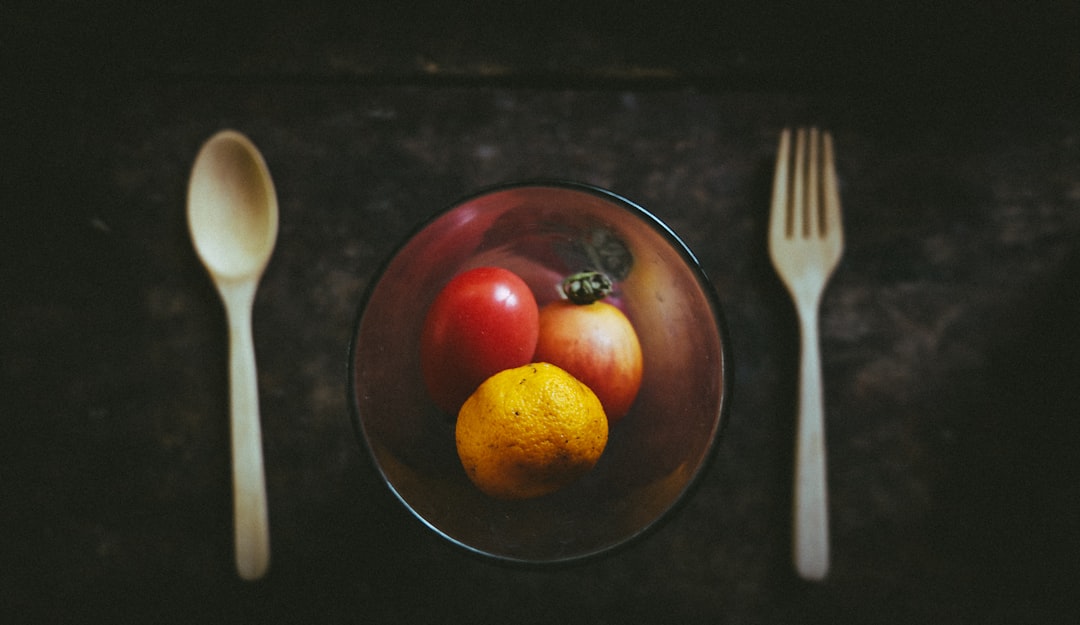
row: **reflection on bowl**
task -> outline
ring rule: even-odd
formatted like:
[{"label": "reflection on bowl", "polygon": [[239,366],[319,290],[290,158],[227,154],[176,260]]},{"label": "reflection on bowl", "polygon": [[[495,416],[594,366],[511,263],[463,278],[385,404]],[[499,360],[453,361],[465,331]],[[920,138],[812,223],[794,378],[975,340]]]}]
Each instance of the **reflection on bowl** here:
[{"label": "reflection on bowl", "polygon": [[[670,229],[642,208],[607,191],[581,184],[540,182],[495,187],[456,203],[424,225],[399,248],[367,290],[351,345],[349,378],[350,400],[358,432],[390,489],[420,520],[446,539],[477,553],[519,562],[557,562],[595,555],[623,543],[649,529],[685,495],[708,461],[722,424],[730,376],[720,310],[714,292],[693,255]],[[559,296],[558,285],[563,276],[587,268],[603,269],[617,281],[613,300],[633,322],[641,342],[645,369],[641,389],[629,414],[611,428],[608,446],[596,467],[581,480],[552,495],[525,501],[499,501],[482,494],[468,479],[457,457],[452,423],[427,396],[419,367],[419,339],[426,310],[445,283],[465,269],[494,264],[515,271],[530,285],[541,306]]]}]

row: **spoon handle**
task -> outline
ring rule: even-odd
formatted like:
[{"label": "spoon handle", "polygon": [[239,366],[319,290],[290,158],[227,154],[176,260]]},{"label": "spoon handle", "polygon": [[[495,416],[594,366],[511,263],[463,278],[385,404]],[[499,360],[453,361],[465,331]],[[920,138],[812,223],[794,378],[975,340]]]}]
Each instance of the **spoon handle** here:
[{"label": "spoon handle", "polygon": [[236,566],[240,577],[246,580],[260,579],[268,569],[270,554],[268,512],[263,460],[258,392],[251,320],[253,292],[249,295],[242,292],[234,292],[235,297],[225,297],[230,336],[230,394],[235,546]]}]

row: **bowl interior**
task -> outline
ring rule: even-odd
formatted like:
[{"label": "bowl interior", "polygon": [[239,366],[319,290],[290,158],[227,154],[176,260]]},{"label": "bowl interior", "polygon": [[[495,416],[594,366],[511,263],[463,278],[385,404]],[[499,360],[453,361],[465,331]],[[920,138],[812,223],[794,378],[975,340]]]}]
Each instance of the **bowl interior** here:
[{"label": "bowl interior", "polygon": [[[391,489],[418,518],[447,539],[479,553],[510,560],[534,562],[562,561],[595,554],[622,543],[649,528],[682,497],[705,464],[721,426],[727,374],[722,326],[715,295],[692,255],[671,231],[641,208],[601,189],[573,184],[525,184],[490,190],[458,203],[426,224],[397,251],[368,291],[352,343],[350,388],[358,427],[375,463]],[[500,265],[516,272],[529,283],[540,305],[558,297],[558,283],[564,275],[599,264],[618,280],[613,300],[633,322],[642,345],[645,377],[631,412],[612,427],[607,448],[597,466],[585,478],[551,496],[511,503],[490,498],[471,485],[456,456],[452,418],[441,413],[426,395],[419,368],[419,339],[426,310],[443,285],[462,270],[485,265]]]}]

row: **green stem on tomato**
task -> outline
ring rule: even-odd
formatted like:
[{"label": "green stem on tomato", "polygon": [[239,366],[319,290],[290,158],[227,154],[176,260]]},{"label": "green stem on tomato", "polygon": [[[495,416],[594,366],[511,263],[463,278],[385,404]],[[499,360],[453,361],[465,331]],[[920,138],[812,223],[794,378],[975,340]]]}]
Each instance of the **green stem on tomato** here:
[{"label": "green stem on tomato", "polygon": [[611,281],[604,273],[597,271],[584,271],[569,276],[562,281],[561,286],[563,292],[572,303],[579,305],[587,305],[600,300],[613,292],[613,286]]}]

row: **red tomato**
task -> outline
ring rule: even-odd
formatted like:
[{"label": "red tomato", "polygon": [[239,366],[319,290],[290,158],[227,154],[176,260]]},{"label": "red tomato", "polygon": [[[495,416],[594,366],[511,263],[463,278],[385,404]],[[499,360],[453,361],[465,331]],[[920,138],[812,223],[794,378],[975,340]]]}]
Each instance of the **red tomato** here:
[{"label": "red tomato", "polygon": [[539,313],[539,338],[534,361],[551,363],[567,371],[591,389],[601,401],[610,423],[614,424],[628,412],[640,388],[643,367],[641,347],[632,324],[618,308],[601,300],[586,304],[576,304],[567,300],[559,300],[544,306]]},{"label": "red tomato", "polygon": [[482,382],[499,371],[528,364],[534,352],[538,335],[538,309],[534,296],[526,283],[514,273],[500,267],[481,267],[466,271],[454,277],[437,296],[426,315],[421,337],[421,364],[424,382],[430,395],[437,405],[455,417],[460,407]]}]

